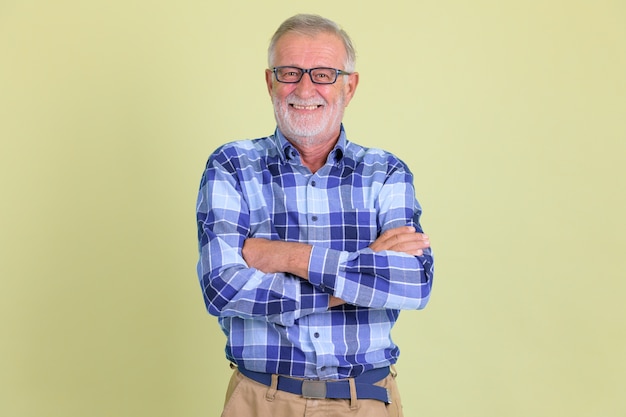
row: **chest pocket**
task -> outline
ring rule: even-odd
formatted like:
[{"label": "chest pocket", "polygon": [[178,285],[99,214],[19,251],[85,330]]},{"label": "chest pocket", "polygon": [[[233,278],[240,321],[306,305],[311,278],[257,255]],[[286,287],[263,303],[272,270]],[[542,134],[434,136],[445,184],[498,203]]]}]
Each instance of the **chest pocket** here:
[{"label": "chest pocket", "polygon": [[370,245],[378,237],[377,213],[374,209],[354,209],[336,213],[330,213],[330,219],[331,249],[353,252],[362,249]]}]

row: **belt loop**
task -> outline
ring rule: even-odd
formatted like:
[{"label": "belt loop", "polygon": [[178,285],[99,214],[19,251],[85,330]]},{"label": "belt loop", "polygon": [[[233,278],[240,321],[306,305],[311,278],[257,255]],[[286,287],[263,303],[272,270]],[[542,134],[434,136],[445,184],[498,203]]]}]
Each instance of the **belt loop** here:
[{"label": "belt loop", "polygon": [[272,374],[271,377],[271,384],[268,389],[266,393],[266,400],[272,402],[270,401],[274,401],[277,390],[278,380],[278,375],[276,374]]},{"label": "belt loop", "polygon": [[398,374],[396,369],[395,366],[396,365],[391,365],[390,368],[390,372],[391,376],[395,379],[396,378]]},{"label": "belt loop", "polygon": [[350,390],[350,410],[354,410],[358,409],[358,401],[357,397],[356,384],[354,378],[350,378],[348,379]]}]

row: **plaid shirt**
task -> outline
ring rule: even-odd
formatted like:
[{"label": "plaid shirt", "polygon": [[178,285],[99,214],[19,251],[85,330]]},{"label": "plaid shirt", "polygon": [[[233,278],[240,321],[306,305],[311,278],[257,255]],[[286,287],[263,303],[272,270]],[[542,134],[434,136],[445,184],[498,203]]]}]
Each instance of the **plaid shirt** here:
[{"label": "plaid shirt", "polygon": [[[404,163],[391,154],[377,149],[368,149],[348,141],[342,125],[339,141],[323,166],[314,175],[301,162],[298,152],[278,130],[271,136],[254,140],[239,141],[222,146],[210,156],[201,181],[197,205],[198,238],[200,255],[197,270],[206,305],[210,314],[217,316],[227,338],[226,355],[229,360],[252,371],[322,379],[336,379],[359,375],[365,371],[395,363],[400,352],[389,335],[401,309],[421,309],[427,304],[432,286],[433,258],[429,248],[419,257],[392,251],[375,252],[367,247],[385,230],[410,224],[420,231],[421,208],[415,197],[412,174]],[[247,237],[307,243],[313,247],[310,259],[308,281],[286,273],[265,273],[248,267],[242,256],[242,247]],[[347,304],[329,309],[329,294],[343,299]]]}]

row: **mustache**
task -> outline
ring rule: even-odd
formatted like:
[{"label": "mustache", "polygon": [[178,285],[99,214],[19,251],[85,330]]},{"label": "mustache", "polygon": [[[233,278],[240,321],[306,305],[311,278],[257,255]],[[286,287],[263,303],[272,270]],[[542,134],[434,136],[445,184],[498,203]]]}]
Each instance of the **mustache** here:
[{"label": "mustache", "polygon": [[286,97],[285,102],[290,105],[307,106],[324,106],[328,104],[323,98],[302,99],[294,96],[290,95]]}]

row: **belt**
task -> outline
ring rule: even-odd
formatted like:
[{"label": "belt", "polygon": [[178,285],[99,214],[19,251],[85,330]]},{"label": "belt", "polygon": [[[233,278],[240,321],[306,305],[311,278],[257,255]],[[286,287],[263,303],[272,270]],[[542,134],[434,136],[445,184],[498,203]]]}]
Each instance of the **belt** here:
[{"label": "belt", "polygon": [[[350,385],[347,379],[338,381],[308,380],[297,379],[279,375],[277,389],[281,391],[287,392],[301,396],[305,398],[318,399],[351,399]],[[381,380],[387,376],[390,371],[389,367],[385,367],[368,371],[354,378],[356,393],[358,399],[372,399],[381,401],[387,404],[392,403],[387,389],[373,384]],[[238,366],[238,370],[246,377],[264,385],[271,386],[272,378],[272,374],[255,372]]]}]

